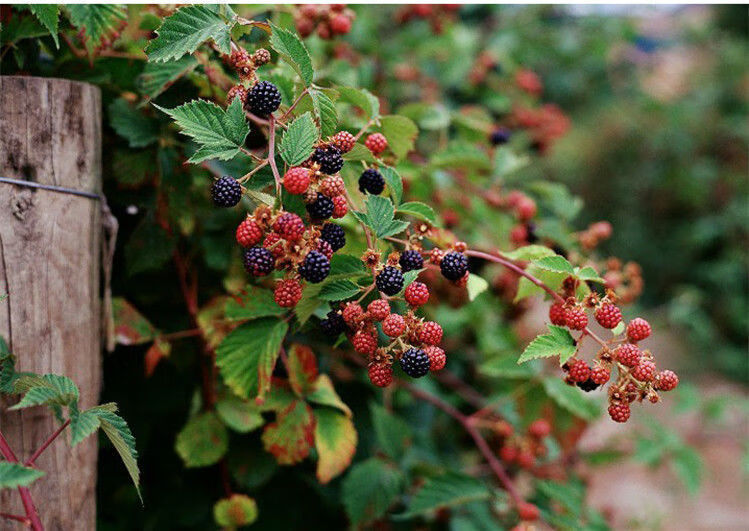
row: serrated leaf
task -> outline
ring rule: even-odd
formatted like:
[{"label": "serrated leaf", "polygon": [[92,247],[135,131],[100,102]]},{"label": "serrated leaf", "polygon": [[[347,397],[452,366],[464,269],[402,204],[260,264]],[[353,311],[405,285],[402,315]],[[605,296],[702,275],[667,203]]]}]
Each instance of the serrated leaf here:
[{"label": "serrated leaf", "polygon": [[294,120],[289,126],[283,137],[280,146],[280,154],[282,158],[288,165],[293,166],[300,164],[309,158],[319,137],[319,133],[314,121],[310,113],[306,112]]},{"label": "serrated leaf", "polygon": [[248,433],[262,426],[265,422],[257,405],[252,401],[243,400],[235,396],[228,396],[216,402],[216,412],[221,420],[225,424],[231,429],[240,433]]},{"label": "serrated leaf", "polygon": [[366,207],[366,213],[354,212],[359,219],[373,230],[378,238],[382,238],[400,233],[408,227],[408,222],[398,220],[394,220],[394,207],[390,199],[381,196],[373,195],[368,195],[365,203]]},{"label": "serrated leaf", "polygon": [[[542,269],[533,265],[527,267],[527,272],[533,275],[540,280],[551,289],[555,291],[561,287],[562,283],[570,275],[567,273],[561,273]],[[546,293],[543,289],[537,286],[524,277],[519,280],[517,295],[514,300],[516,303],[527,297],[537,295],[542,295]]]},{"label": "serrated leaf", "polygon": [[37,375],[28,375],[20,376],[15,382],[14,391],[25,394],[20,401],[9,409],[14,410],[40,405],[68,406],[77,402],[79,398],[79,389],[69,377],[51,374],[46,374],[41,377]]},{"label": "serrated leaf", "polygon": [[158,122],[145,116],[142,111],[131,106],[127,101],[122,98],[118,98],[111,103],[108,108],[109,118],[110,125],[119,135],[127,140],[129,147],[134,148],[144,147],[156,142],[158,139]]},{"label": "serrated leaf", "polygon": [[549,377],[543,379],[543,387],[549,397],[560,406],[573,414],[586,420],[594,420],[598,415],[598,408],[596,404],[585,398],[582,391],[576,387],[567,385],[563,380],[557,377]]},{"label": "serrated leaf", "polygon": [[169,61],[161,63],[147,63],[136,81],[136,85],[141,93],[152,99],[156,98],[177,80],[189,73],[197,67],[198,62],[194,57],[187,55],[175,61]]},{"label": "serrated leaf", "polygon": [[43,471],[33,468],[26,467],[18,463],[13,463],[5,461],[0,461],[0,489],[13,488],[27,486],[45,475]]},{"label": "serrated leaf", "polygon": [[416,138],[418,135],[418,128],[412,120],[404,116],[394,115],[387,115],[380,119],[382,132],[388,141],[388,146],[397,159],[402,159],[413,149]]},{"label": "serrated leaf", "polygon": [[146,52],[150,61],[166,61],[179,59],[186,54],[192,54],[205,40],[212,39],[218,46],[220,51],[225,54],[230,54],[231,29],[218,14],[204,6],[195,5],[180,8],[172,15],[166,18],[156,32],[158,36],[149,42],[146,48]]},{"label": "serrated leaf", "polygon": [[398,206],[398,213],[410,215],[434,225],[436,224],[436,215],[433,209],[429,206],[420,202],[408,202]]},{"label": "serrated leaf", "polygon": [[349,280],[343,279],[335,280],[325,283],[319,293],[318,298],[324,301],[338,301],[350,298],[356,295],[360,292],[360,288],[356,284]]},{"label": "serrated leaf", "polygon": [[531,261],[550,256],[557,255],[554,251],[546,246],[533,244],[521,247],[512,251],[502,253],[502,256],[511,260],[527,261]]},{"label": "serrated leaf", "polygon": [[100,43],[101,37],[105,35],[109,30],[114,30],[119,21],[126,19],[125,9],[122,5],[114,4],[71,4],[66,6],[69,13],[71,22],[75,28],[84,32],[84,40],[86,47],[90,50],[94,48]]},{"label": "serrated leaf", "polygon": [[308,456],[314,442],[314,428],[315,420],[310,407],[303,400],[294,400],[289,406],[278,413],[276,421],[266,426],[262,436],[263,445],[267,451],[274,455],[279,465],[291,465],[302,461]]},{"label": "serrated leaf", "polygon": [[226,303],[225,310],[225,317],[231,320],[247,320],[273,316],[279,316],[284,314],[285,310],[275,302],[273,292],[256,286],[248,286],[240,295],[229,298]]},{"label": "serrated leaf", "polygon": [[489,499],[490,491],[484,483],[475,478],[459,473],[450,471],[440,476],[430,478],[412,498],[407,512],[397,516],[406,518],[443,508],[455,507],[470,502]]},{"label": "serrated leaf", "polygon": [[315,113],[317,117],[321,132],[323,137],[327,137],[332,135],[336,132],[338,124],[338,114],[334,103],[329,96],[322,91],[314,90],[310,92]]},{"label": "serrated leaf", "polygon": [[561,273],[566,273],[572,275],[575,273],[573,266],[562,256],[555,255],[553,256],[549,256],[538,259],[532,261],[532,264],[539,268],[550,271]]},{"label": "serrated leaf", "polygon": [[353,147],[349,152],[343,155],[344,161],[353,161],[357,162],[362,161],[368,163],[373,164],[377,162],[377,160],[374,156],[363,144],[357,143]]},{"label": "serrated leaf", "polygon": [[137,453],[135,445],[135,440],[129,427],[123,418],[119,416],[116,412],[99,408],[98,413],[101,429],[115,448],[119,455],[135,486],[140,498],[139,477],[139,471],[137,463]]},{"label": "serrated leaf", "polygon": [[318,372],[317,361],[313,351],[309,346],[298,344],[294,344],[289,348],[288,359],[288,368],[289,382],[291,387],[298,396],[303,397],[313,391],[315,382],[318,376]]},{"label": "serrated leaf", "polygon": [[225,426],[214,412],[204,412],[190,419],[177,435],[175,449],[187,468],[208,466],[217,463],[225,454],[228,448],[228,433]]},{"label": "serrated leaf", "polygon": [[244,494],[232,494],[230,497],[219,500],[213,507],[213,511],[214,519],[218,525],[226,528],[233,529],[254,523],[258,516],[258,510],[257,505],[254,499]]},{"label": "serrated leaf", "polygon": [[549,324],[550,333],[537,336],[524,350],[517,362],[519,364],[532,359],[543,358],[559,355],[561,365],[565,363],[575,353],[576,349],[575,341],[567,329],[562,327]]},{"label": "serrated leaf", "polygon": [[240,99],[236,97],[226,111],[214,103],[204,100],[194,100],[173,109],[167,109],[153,105],[173,118],[180,127],[183,134],[190,137],[198,143],[200,148],[187,162],[197,163],[207,159],[216,158],[223,160],[228,160],[236,156],[242,146],[249,131],[249,125],[246,120]]},{"label": "serrated leaf", "polygon": [[59,48],[58,26],[59,18],[59,8],[57,4],[30,4],[29,7],[31,11],[36,17],[49,31],[54,41],[58,50]]},{"label": "serrated leaf", "polygon": [[401,459],[410,445],[413,437],[411,428],[407,422],[393,413],[389,412],[383,407],[375,403],[370,403],[370,413],[375,434],[377,439],[378,449],[382,451],[391,458],[397,461]]},{"label": "serrated leaf", "polygon": [[387,184],[393,201],[396,206],[399,205],[402,199],[403,189],[403,182],[401,177],[395,169],[386,166],[381,168],[380,171]]},{"label": "serrated leaf", "polygon": [[329,278],[334,278],[342,276],[357,276],[366,274],[366,270],[363,263],[360,258],[352,255],[340,254],[334,254],[331,260],[331,268]]},{"label": "serrated leaf", "polygon": [[340,101],[351,104],[362,109],[365,113],[368,119],[375,120],[379,117],[379,101],[377,97],[365,89],[358,89],[343,86],[336,88],[340,97]]},{"label": "serrated leaf", "polygon": [[403,273],[404,282],[402,290],[399,292],[398,296],[403,296],[406,288],[417,279],[419,275],[423,269],[413,270]]},{"label": "serrated leaf", "polygon": [[15,357],[9,350],[4,338],[0,335],[0,393],[11,394],[13,393],[15,380],[19,377],[15,370]]},{"label": "serrated leaf", "polygon": [[302,297],[295,307],[294,311],[300,324],[303,325],[314,313],[321,304],[318,294],[322,288],[322,284],[313,284],[307,283],[304,287]]},{"label": "serrated leaf", "polygon": [[272,372],[284,337],[288,329],[286,322],[271,318],[266,318],[251,321],[242,325],[233,331],[222,341],[217,350],[216,363],[225,382],[236,394],[245,398],[257,396],[261,400],[269,389]]},{"label": "serrated leaf", "polygon": [[358,439],[356,430],[350,417],[336,410],[327,408],[321,408],[314,411],[315,419],[315,445],[318,454],[317,471],[317,478],[323,484],[328,482],[348,468],[355,453]]},{"label": "serrated leaf", "polygon": [[100,425],[100,419],[99,414],[101,410],[116,412],[117,408],[116,404],[111,403],[102,406],[98,406],[84,411],[79,411],[77,407],[71,407],[70,414],[71,446],[75,446],[99,429]]},{"label": "serrated leaf", "polygon": [[589,266],[584,267],[575,269],[575,274],[579,280],[584,281],[591,281],[604,284],[606,282],[600,277],[593,267]]},{"label": "serrated leaf", "polygon": [[488,289],[489,284],[483,277],[476,275],[472,273],[469,273],[467,284],[467,290],[470,301],[473,301],[479,295]]},{"label": "serrated leaf", "polygon": [[320,374],[316,380],[311,391],[305,397],[307,401],[319,405],[331,407],[340,411],[351,418],[352,413],[349,407],[345,404],[337,393],[329,376],[325,374]]},{"label": "serrated leaf", "polygon": [[341,495],[344,507],[352,525],[357,526],[380,518],[396,500],[404,485],[404,478],[402,473],[395,467],[377,458],[371,458],[355,465],[343,480]]},{"label": "serrated leaf", "polygon": [[270,38],[270,43],[273,49],[287,62],[291,65],[300,76],[304,84],[308,86],[312,83],[314,76],[314,72],[310,55],[302,41],[295,34],[271,24],[272,32]]}]

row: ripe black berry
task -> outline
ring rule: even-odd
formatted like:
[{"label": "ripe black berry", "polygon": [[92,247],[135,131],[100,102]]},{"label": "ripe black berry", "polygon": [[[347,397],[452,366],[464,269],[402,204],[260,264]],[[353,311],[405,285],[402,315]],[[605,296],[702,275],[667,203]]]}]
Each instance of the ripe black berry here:
[{"label": "ripe black berry", "polygon": [[312,160],[320,165],[320,171],[328,175],[332,175],[340,171],[343,165],[343,159],[340,150],[334,146],[328,146],[324,147],[318,147],[315,151],[312,157]]},{"label": "ripe black berry", "polygon": [[334,211],[335,206],[333,200],[321,194],[318,194],[316,200],[307,204],[306,208],[310,216],[314,220],[322,220],[330,218]]},{"label": "ripe black berry", "polygon": [[430,359],[424,350],[418,349],[412,347],[405,351],[402,356],[400,362],[401,367],[406,374],[413,378],[418,378],[422,377],[428,373],[430,368]]},{"label": "ripe black berry", "polygon": [[326,319],[324,319],[319,323],[323,333],[332,338],[336,337],[346,329],[346,325],[341,314],[332,309],[331,311],[327,313]]},{"label": "ripe black berry", "polygon": [[326,223],[322,228],[320,238],[329,243],[334,252],[345,246],[346,242],[345,232],[342,227],[334,223]]},{"label": "ripe black berry", "polygon": [[215,206],[222,207],[232,207],[238,204],[242,196],[241,185],[233,178],[229,176],[223,176],[212,183],[211,188],[211,195]]},{"label": "ripe black berry", "polygon": [[246,271],[253,276],[263,276],[269,274],[273,269],[275,265],[275,259],[270,251],[262,247],[254,247],[244,251],[244,255],[243,260]]},{"label": "ripe black berry", "polygon": [[448,252],[442,259],[440,263],[440,269],[443,276],[449,280],[458,280],[464,276],[468,269],[468,259],[464,254],[456,252]]},{"label": "ripe black berry", "polygon": [[407,250],[402,252],[399,261],[402,271],[406,272],[423,268],[424,262],[423,258],[420,252],[416,250]]},{"label": "ripe black berry", "polygon": [[279,90],[274,84],[267,81],[262,81],[255,84],[249,91],[247,95],[246,106],[251,113],[260,116],[266,116],[277,110],[281,103],[281,94]]},{"label": "ripe black berry", "polygon": [[385,184],[385,180],[378,170],[372,168],[364,170],[364,171],[359,178],[358,182],[359,190],[363,193],[368,193],[378,195],[383,192]]},{"label": "ripe black berry", "polygon": [[403,288],[404,282],[404,278],[402,273],[399,269],[392,266],[387,266],[376,276],[376,285],[379,291],[380,291],[387,295],[392,296],[397,294]]},{"label": "ripe black berry", "polygon": [[596,383],[591,379],[590,378],[583,382],[578,382],[576,385],[581,389],[586,392],[590,392],[598,388],[599,384]]},{"label": "ripe black berry", "polygon": [[321,252],[314,250],[308,253],[303,262],[299,267],[298,272],[302,278],[312,283],[318,283],[323,281],[328,275],[330,271],[330,262]]},{"label": "ripe black berry", "polygon": [[490,142],[494,145],[501,145],[505,144],[509,141],[511,134],[511,130],[504,128],[500,128],[493,131],[490,136]]}]

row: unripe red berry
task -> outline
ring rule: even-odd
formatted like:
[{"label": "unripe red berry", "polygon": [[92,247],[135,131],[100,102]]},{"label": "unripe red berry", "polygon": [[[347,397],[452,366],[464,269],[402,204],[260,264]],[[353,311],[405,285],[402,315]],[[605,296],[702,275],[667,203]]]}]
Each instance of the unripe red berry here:
[{"label": "unripe red berry", "polygon": [[377,338],[372,334],[363,330],[360,330],[355,333],[352,340],[352,343],[356,352],[367,355],[374,353],[377,348]]},{"label": "unripe red berry", "polygon": [[527,227],[523,224],[518,224],[511,229],[510,234],[510,238],[511,242],[517,245],[521,245],[526,243],[528,236],[528,232]]},{"label": "unripe red berry", "polygon": [[404,293],[404,298],[409,305],[416,307],[424,305],[429,300],[429,291],[426,285],[420,282],[414,281],[406,289]]},{"label": "unripe red berry", "polygon": [[244,105],[247,97],[247,91],[244,86],[240,85],[232,86],[227,93],[226,100],[226,104],[230,105],[235,98],[239,98],[241,103]]},{"label": "unripe red berry", "polygon": [[642,353],[638,347],[628,343],[620,346],[616,349],[615,354],[616,360],[627,367],[635,367],[640,361]]},{"label": "unripe red berry", "polygon": [[565,316],[566,326],[573,330],[582,330],[588,325],[588,318],[584,308],[581,306],[574,306],[566,309]]},{"label": "unripe red berry", "polygon": [[345,185],[343,179],[337,175],[335,176],[329,176],[323,179],[320,184],[319,191],[330,198],[345,194]]},{"label": "unripe red berry", "polygon": [[389,304],[387,300],[381,299],[374,299],[367,307],[367,311],[370,318],[376,321],[381,321],[385,319],[390,313],[390,309]]},{"label": "unripe red berry", "polygon": [[609,329],[613,329],[621,322],[622,318],[621,310],[616,305],[609,303],[604,303],[597,308],[595,312],[595,317],[598,323],[603,327]]},{"label": "unripe red berry", "polygon": [[279,243],[282,239],[279,234],[273,232],[269,232],[266,236],[263,242],[262,246],[270,251],[272,255],[276,258],[278,258],[284,255],[285,251],[283,243]]},{"label": "unripe red berry", "polygon": [[277,284],[274,293],[275,302],[280,306],[286,308],[291,308],[296,306],[302,296],[302,287],[298,280],[294,279],[285,279]]},{"label": "unripe red berry", "polygon": [[540,515],[540,512],[537,506],[533,504],[526,502],[522,501],[517,503],[517,510],[519,518],[524,521],[534,521],[538,519]]},{"label": "unripe red berry", "polygon": [[528,221],[534,217],[537,212],[537,208],[536,204],[534,200],[527,196],[523,196],[523,197],[519,199],[515,206],[515,211],[516,215],[519,220],[524,222]]},{"label": "unripe red berry", "polygon": [[364,311],[360,304],[356,302],[348,302],[345,306],[342,312],[342,315],[345,323],[351,327],[355,327],[362,319],[364,316]]},{"label": "unripe red berry", "polygon": [[365,145],[374,155],[378,155],[385,151],[388,147],[388,143],[386,137],[380,133],[375,133],[369,135],[365,141]]},{"label": "unripe red berry", "polygon": [[619,403],[613,403],[608,407],[608,412],[612,420],[616,422],[623,423],[629,419],[631,411],[630,410],[629,404],[621,402]]},{"label": "unripe red berry", "polygon": [[518,466],[524,469],[529,469],[534,467],[536,463],[536,459],[532,452],[527,449],[522,449],[518,454],[516,459]]},{"label": "unripe red berry", "polygon": [[338,35],[342,35],[346,34],[350,31],[352,23],[350,18],[343,14],[336,14],[331,18],[330,22],[330,26],[333,33]]},{"label": "unripe red berry", "polygon": [[336,219],[339,219],[345,216],[348,211],[348,206],[347,201],[345,196],[341,195],[332,198],[334,206],[332,217]]},{"label": "unripe red berry", "polygon": [[635,318],[627,324],[626,335],[630,340],[635,342],[643,340],[650,336],[652,330],[650,324],[645,320],[641,318]]},{"label": "unripe red berry", "polygon": [[562,303],[555,303],[550,306],[549,311],[549,318],[552,324],[559,326],[566,326],[566,311]]},{"label": "unripe red berry", "polygon": [[355,139],[353,135],[347,131],[340,131],[334,135],[332,139],[332,144],[336,146],[343,153],[348,153],[352,149],[355,144]]},{"label": "unripe red berry", "polygon": [[577,382],[584,382],[589,379],[591,371],[590,367],[585,361],[581,359],[576,358],[568,362],[569,370],[569,377],[572,381]]},{"label": "unripe red berry", "polygon": [[430,345],[424,348],[424,352],[426,353],[429,358],[430,362],[430,371],[438,371],[444,368],[446,364],[446,355],[443,349],[439,347]]},{"label": "unripe red berry", "polygon": [[653,380],[655,376],[656,371],[656,367],[655,363],[649,360],[645,359],[639,362],[632,370],[631,373],[634,378],[642,382],[649,382]]},{"label": "unripe red berry", "polygon": [[272,228],[282,238],[292,242],[300,239],[304,235],[305,227],[303,220],[296,214],[288,212],[278,217],[274,223]]},{"label": "unripe red berry", "polygon": [[668,391],[672,390],[676,388],[679,382],[679,378],[673,371],[669,370],[665,370],[658,373],[655,378],[655,388],[664,391]]},{"label": "unripe red berry", "polygon": [[600,364],[595,364],[591,371],[590,379],[595,383],[599,385],[603,385],[609,381],[610,377],[610,370],[602,365]]},{"label": "unripe red berry", "polygon": [[404,330],[405,332],[406,324],[404,318],[398,314],[391,313],[383,320],[382,327],[383,331],[387,336],[392,337],[397,337],[403,334]]},{"label": "unripe red berry", "polygon": [[504,462],[509,464],[514,462],[517,458],[518,452],[516,446],[506,445],[500,448],[499,453],[500,459]]},{"label": "unripe red berry", "polygon": [[423,323],[418,332],[418,338],[423,344],[438,346],[442,339],[443,331],[440,325],[433,321],[428,321]]},{"label": "unripe red berry", "polygon": [[293,167],[288,170],[284,176],[283,181],[284,186],[287,191],[292,194],[302,194],[306,192],[310,183],[310,171],[308,168],[300,167]]},{"label": "unripe red berry", "polygon": [[259,225],[251,218],[247,218],[238,225],[236,232],[236,240],[241,246],[249,248],[254,246],[261,241],[263,237],[263,233]]},{"label": "unripe red berry", "polygon": [[528,433],[532,436],[536,438],[541,439],[548,436],[551,432],[551,426],[546,419],[538,419],[532,422],[528,428]]},{"label": "unripe red berry", "polygon": [[316,250],[320,252],[329,260],[331,259],[334,252],[332,247],[329,242],[324,240],[320,239],[317,244]]},{"label": "unripe red berry", "polygon": [[373,363],[368,366],[368,377],[373,384],[378,387],[387,387],[393,382],[393,370],[391,364],[377,364]]}]

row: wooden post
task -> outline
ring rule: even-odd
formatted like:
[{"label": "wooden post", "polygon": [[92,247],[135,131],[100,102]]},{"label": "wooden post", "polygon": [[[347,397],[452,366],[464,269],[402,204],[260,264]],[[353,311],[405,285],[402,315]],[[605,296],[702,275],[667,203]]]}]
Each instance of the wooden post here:
[{"label": "wooden post", "polygon": [[[80,407],[87,408],[97,404],[101,385],[100,201],[58,192],[0,183],[0,295],[7,293],[9,297],[0,303],[0,331],[18,359],[19,370],[67,375],[81,388]],[[0,176],[97,193],[101,192],[101,98],[99,89],[91,85],[59,79],[0,76]],[[37,467],[46,473],[30,490],[46,530],[95,530],[97,449],[96,437],[91,437],[71,450],[68,430],[37,460]],[[59,426],[46,408],[36,407],[17,412],[7,412],[8,402],[0,409],[0,428],[22,461]],[[17,490],[4,490],[0,495],[1,512],[24,514]]]}]

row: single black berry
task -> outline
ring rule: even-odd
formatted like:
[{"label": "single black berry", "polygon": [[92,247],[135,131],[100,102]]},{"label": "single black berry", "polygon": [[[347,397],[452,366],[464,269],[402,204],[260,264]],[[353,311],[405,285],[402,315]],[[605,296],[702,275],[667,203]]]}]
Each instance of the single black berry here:
[{"label": "single black berry", "polygon": [[404,352],[400,360],[401,367],[407,375],[413,378],[418,378],[422,377],[428,373],[430,368],[430,361],[428,356],[424,350],[412,347]]},{"label": "single black berry", "polygon": [[536,227],[535,223],[530,222],[526,224],[527,235],[526,239],[529,244],[536,243],[538,240],[538,236],[536,232]]},{"label": "single black berry", "polygon": [[320,166],[320,171],[328,175],[332,175],[340,171],[343,165],[343,159],[340,150],[334,146],[317,147],[312,157],[312,161],[318,163]]},{"label": "single black berry", "polygon": [[392,266],[387,266],[376,276],[376,285],[379,291],[387,295],[392,296],[400,292],[404,284],[404,278],[400,269]]},{"label": "single black berry", "polygon": [[242,195],[241,185],[233,178],[229,176],[224,176],[212,182],[211,189],[211,195],[215,206],[222,207],[232,207],[238,204]]},{"label": "single black berry", "polygon": [[364,170],[364,171],[359,178],[358,182],[359,190],[363,193],[368,193],[378,195],[383,192],[385,184],[385,180],[378,170],[372,168]]},{"label": "single black berry", "polygon": [[416,250],[406,250],[401,253],[399,261],[402,271],[406,272],[423,268],[424,262],[423,258],[420,252]]},{"label": "single black berry", "polygon": [[259,116],[266,116],[277,110],[281,103],[281,94],[279,90],[273,83],[266,81],[260,81],[253,86],[249,91],[247,95],[246,104],[247,109],[252,113]]},{"label": "single black berry", "polygon": [[452,251],[446,254],[442,259],[440,263],[440,269],[443,276],[449,280],[458,280],[464,276],[468,269],[468,259],[464,254]]},{"label": "single black berry", "polygon": [[243,260],[246,271],[253,276],[263,276],[268,274],[273,271],[275,264],[275,260],[272,254],[268,249],[261,247],[254,247],[244,251],[244,255]]},{"label": "single black berry", "polygon": [[578,382],[576,385],[581,389],[586,392],[590,392],[598,388],[599,384],[595,383],[592,379],[589,378],[583,382]]},{"label": "single black berry", "polygon": [[334,252],[345,246],[346,242],[345,231],[341,226],[333,223],[326,223],[322,228],[320,238],[329,243]]},{"label": "single black berry", "polygon": [[327,313],[326,319],[324,319],[320,322],[320,326],[324,334],[332,338],[334,338],[346,330],[346,325],[341,313],[334,310]]},{"label": "single black berry", "polygon": [[312,250],[307,255],[302,263],[299,267],[298,272],[302,278],[312,283],[318,283],[323,281],[328,275],[330,271],[330,262],[325,255],[318,251]]},{"label": "single black berry", "polygon": [[335,206],[333,200],[322,194],[318,194],[316,200],[307,204],[306,208],[310,216],[314,220],[322,220],[330,218],[334,211]]},{"label": "single black berry", "polygon": [[511,136],[511,131],[506,128],[500,128],[493,131],[490,136],[490,142],[494,145],[501,145],[506,144],[509,140]]}]

